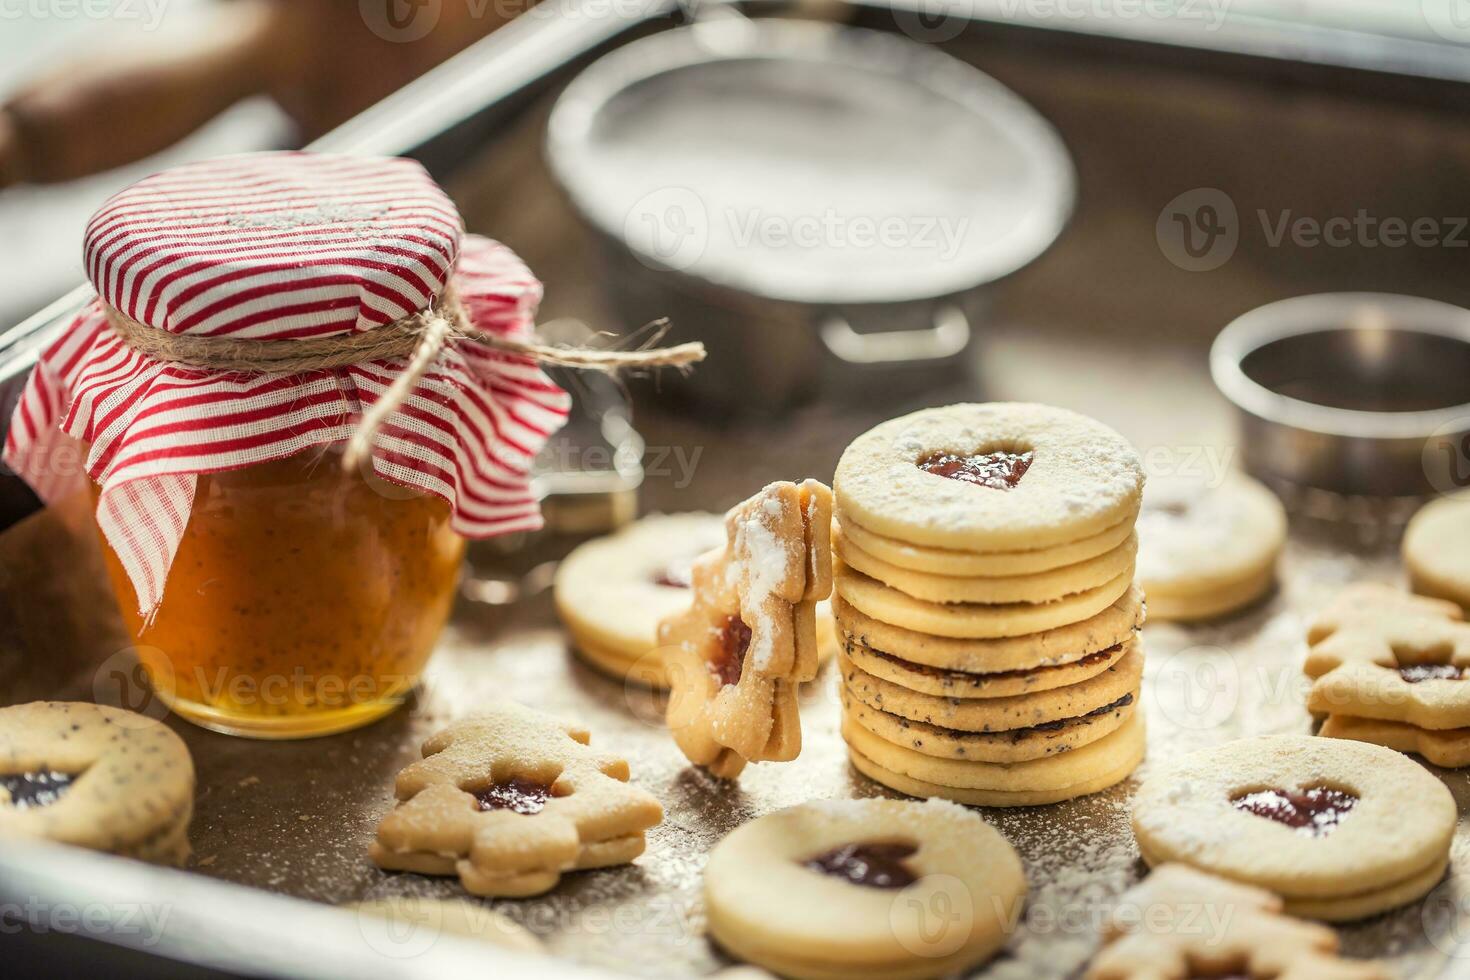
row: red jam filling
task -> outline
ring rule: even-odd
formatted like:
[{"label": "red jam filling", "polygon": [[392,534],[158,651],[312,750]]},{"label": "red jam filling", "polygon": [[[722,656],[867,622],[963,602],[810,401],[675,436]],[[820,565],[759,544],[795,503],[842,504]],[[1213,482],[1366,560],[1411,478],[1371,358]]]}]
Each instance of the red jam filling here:
[{"label": "red jam filling", "polygon": [[1463,676],[1461,668],[1448,664],[1417,664],[1398,668],[1399,675],[1405,681],[1412,684],[1434,679],[1455,680],[1462,680]]},{"label": "red jam filling", "polygon": [[1007,490],[1016,487],[1034,460],[1034,453],[1029,451],[1018,453],[999,451],[985,454],[961,455],[949,453],[933,453],[919,460],[916,464],[919,469],[938,476],[999,490]]},{"label": "red jam filling", "polygon": [[830,876],[842,878],[855,885],[883,889],[898,889],[913,883],[918,877],[902,862],[917,852],[917,846],[905,843],[855,843],[844,845],[804,861],[804,866]]},{"label": "red jam filling", "polygon": [[19,809],[38,808],[54,804],[68,791],[76,779],[76,775],[49,770],[0,775],[0,786],[8,795],[9,805]]},{"label": "red jam filling", "polygon": [[1357,796],[1346,791],[1322,787],[1301,790],[1269,789],[1243,794],[1232,798],[1231,803],[1237,809],[1281,823],[1309,836],[1324,836],[1336,827],[1352,809],[1358,800]]},{"label": "red jam filling", "polygon": [[654,584],[665,587],[687,589],[691,588],[692,582],[693,558],[671,561],[653,577]]},{"label": "red jam filling", "polygon": [[708,662],[709,671],[720,681],[722,687],[738,683],[742,674],[744,657],[752,638],[752,630],[737,616],[728,616],[719,632],[719,645],[713,656]]},{"label": "red jam filling", "polygon": [[507,781],[495,783],[474,793],[480,810],[485,811],[504,809],[523,815],[532,815],[541,811],[551,797],[551,789],[548,785],[520,777],[515,777]]}]

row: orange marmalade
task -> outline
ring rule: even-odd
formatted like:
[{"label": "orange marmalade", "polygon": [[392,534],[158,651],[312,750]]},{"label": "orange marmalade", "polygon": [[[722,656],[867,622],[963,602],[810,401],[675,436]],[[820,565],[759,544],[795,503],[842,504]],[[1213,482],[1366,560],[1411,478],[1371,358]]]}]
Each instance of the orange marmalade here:
[{"label": "orange marmalade", "polygon": [[320,449],[282,460],[199,477],[192,514],[168,576],[163,600],[151,622],[139,617],[134,589],[115,554],[103,544],[114,593],[156,693],[175,711],[194,722],[219,731],[263,738],[292,738],[333,733],[366,724],[393,710],[414,686],[451,611],[465,542],[450,528],[450,508],[443,500],[341,468],[339,453]]}]

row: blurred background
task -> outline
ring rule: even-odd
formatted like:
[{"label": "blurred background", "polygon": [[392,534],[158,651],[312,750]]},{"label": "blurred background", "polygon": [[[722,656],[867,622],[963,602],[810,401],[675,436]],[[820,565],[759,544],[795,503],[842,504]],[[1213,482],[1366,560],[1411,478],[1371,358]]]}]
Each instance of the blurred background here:
[{"label": "blurred background", "polygon": [[[0,0],[0,235],[7,259],[0,268],[0,330],[22,318],[79,281],[77,245],[85,218],[108,194],[145,174],[185,159],[258,148],[295,146],[320,135],[523,11],[529,0]],[[1005,41],[1003,57],[1048,31],[1117,43],[1111,65],[1097,64],[1081,80],[1091,101],[1124,95],[1137,40],[1182,48],[1185,60],[1213,70],[1246,68],[1262,79],[1282,76],[1284,64],[1347,63],[1388,73],[1363,83],[1369,103],[1406,92],[1401,76],[1439,79],[1470,74],[1462,44],[1470,38],[1470,5],[1461,0],[975,0],[940,0],[916,7],[902,2],[918,40],[953,42],[961,20]],[[1231,114],[1247,104],[1224,93],[1178,93],[1180,98],[1211,97],[1211,103],[1192,107],[1205,119]],[[1386,148],[1371,131],[1347,158],[1334,154],[1336,165],[1370,167]],[[607,0],[595,6],[599,17],[629,19],[653,11],[657,4]],[[1314,106],[1308,124],[1331,128],[1335,105]],[[1278,59],[1276,64],[1218,61],[1220,51]],[[1285,169],[1291,158],[1268,144],[1259,147]],[[1263,139],[1278,128],[1261,119]]]}]

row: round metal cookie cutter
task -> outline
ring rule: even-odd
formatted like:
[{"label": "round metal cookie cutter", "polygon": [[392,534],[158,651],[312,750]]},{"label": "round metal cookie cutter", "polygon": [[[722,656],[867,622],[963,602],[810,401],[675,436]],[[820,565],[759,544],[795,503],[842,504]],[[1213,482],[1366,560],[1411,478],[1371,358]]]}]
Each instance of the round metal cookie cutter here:
[{"label": "round metal cookie cutter", "polygon": [[1238,407],[1242,456],[1248,469],[1272,482],[1365,498],[1415,498],[1470,488],[1470,310],[1419,297],[1373,293],[1335,293],[1303,296],[1268,304],[1233,320],[1217,337],[1211,350],[1211,370],[1216,386]]}]

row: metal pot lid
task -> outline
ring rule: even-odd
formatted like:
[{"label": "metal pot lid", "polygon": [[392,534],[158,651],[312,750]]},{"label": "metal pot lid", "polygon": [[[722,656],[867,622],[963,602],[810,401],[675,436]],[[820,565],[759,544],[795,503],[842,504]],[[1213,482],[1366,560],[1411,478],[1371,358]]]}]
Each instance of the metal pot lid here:
[{"label": "metal pot lid", "polygon": [[645,264],[765,297],[816,304],[894,303],[954,294],[991,282],[1029,263],[1056,239],[1071,212],[1076,176],[1062,139],[1038,113],[998,81],[934,48],[886,34],[813,22],[730,19],[696,24],[640,39],[600,59],[569,84],[551,114],[547,142],[549,163],[576,206],[595,227],[627,244]]}]

